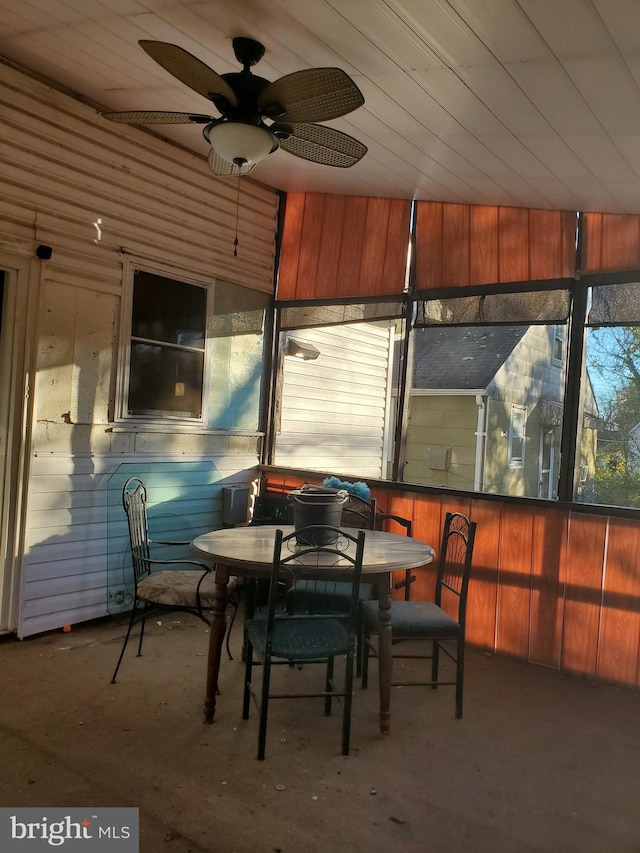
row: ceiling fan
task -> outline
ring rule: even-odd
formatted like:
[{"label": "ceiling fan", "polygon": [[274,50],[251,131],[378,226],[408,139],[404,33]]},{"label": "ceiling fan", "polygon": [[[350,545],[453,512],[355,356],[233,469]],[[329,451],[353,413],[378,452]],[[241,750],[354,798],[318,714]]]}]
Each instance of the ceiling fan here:
[{"label": "ceiling fan", "polygon": [[298,157],[320,164],[339,167],[351,167],[367,153],[367,147],[349,135],[317,123],[345,115],[361,106],[365,101],[358,87],[344,71],[334,67],[306,69],[286,75],[272,82],[253,74],[250,69],[263,57],[266,48],[260,43],[247,37],[235,37],[232,42],[236,58],[243,67],[242,71],[219,75],[187,51],[173,44],[151,40],[139,40],[140,46],[169,73],[209,100],[220,114],[219,118],[206,114],[153,111],[123,111],[102,113],[109,120],[133,125],[178,124],[194,123],[204,125],[203,134],[211,146],[208,161],[213,173],[220,176],[244,175],[250,172],[259,161],[280,148]]}]

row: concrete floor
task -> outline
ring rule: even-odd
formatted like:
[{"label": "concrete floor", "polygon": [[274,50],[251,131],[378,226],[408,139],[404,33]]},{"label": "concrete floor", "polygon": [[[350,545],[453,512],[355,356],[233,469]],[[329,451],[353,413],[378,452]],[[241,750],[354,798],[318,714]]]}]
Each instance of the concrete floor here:
[{"label": "concrete floor", "polygon": [[[554,671],[469,650],[464,719],[455,721],[453,689],[394,689],[392,735],[383,737],[378,731],[375,665],[368,691],[355,689],[351,756],[340,756],[340,712],[324,719],[320,700],[292,700],[272,703],[265,762],[256,761],[257,720],[241,721],[242,666],[239,660],[240,628],[234,630],[235,661],[224,661],[216,723],[204,726],[201,715],[208,639],[206,625],[177,614],[149,627],[142,659],[129,647],[116,686],[109,683],[124,632],[123,627],[108,619],[18,642],[8,637],[0,642],[3,700],[0,707],[1,806],[137,806],[140,811],[140,850],[144,853],[213,853],[316,853],[384,853],[399,850],[423,853],[527,853],[531,851],[634,853],[640,852],[640,692],[561,676]],[[319,670],[279,668],[280,677],[306,679]]]}]

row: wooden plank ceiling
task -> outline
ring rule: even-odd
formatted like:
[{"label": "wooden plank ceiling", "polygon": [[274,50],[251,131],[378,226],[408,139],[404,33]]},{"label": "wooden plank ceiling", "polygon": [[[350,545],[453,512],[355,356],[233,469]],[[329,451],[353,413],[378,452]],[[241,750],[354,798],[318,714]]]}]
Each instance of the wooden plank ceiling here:
[{"label": "wooden plank ceiling", "polygon": [[[640,6],[632,0],[241,0],[20,0],[0,0],[0,55],[82,96],[97,106],[112,109],[150,109],[209,112],[208,102],[157,66],[137,45],[138,39],[156,39],[180,45],[221,73],[239,70],[230,46],[233,35],[248,35],[265,43],[267,53],[255,71],[270,80],[308,67],[339,66],[352,76],[365,96],[365,107],[329,124],[362,140],[370,150],[363,160],[350,170],[315,165],[278,150],[254,170],[252,178],[285,191],[328,193],[565,210],[640,213]],[[206,156],[208,146],[196,125],[160,127],[162,135]],[[145,131],[122,127],[128,138]]]}]

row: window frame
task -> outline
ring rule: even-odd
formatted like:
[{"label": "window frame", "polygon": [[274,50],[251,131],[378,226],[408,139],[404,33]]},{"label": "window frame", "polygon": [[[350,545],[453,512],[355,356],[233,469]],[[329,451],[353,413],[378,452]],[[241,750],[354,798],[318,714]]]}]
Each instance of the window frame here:
[{"label": "window frame", "polygon": [[[168,264],[155,264],[129,257],[124,264],[118,343],[117,372],[114,405],[113,422],[116,427],[135,430],[190,432],[219,432],[208,427],[211,360],[210,323],[213,311],[216,280],[178,269]],[[206,290],[204,326],[205,330],[201,415],[197,418],[189,418],[165,414],[157,416],[128,414],[128,405],[132,340],[133,302],[135,274],[136,270],[170,279],[180,283],[201,287]]]}]

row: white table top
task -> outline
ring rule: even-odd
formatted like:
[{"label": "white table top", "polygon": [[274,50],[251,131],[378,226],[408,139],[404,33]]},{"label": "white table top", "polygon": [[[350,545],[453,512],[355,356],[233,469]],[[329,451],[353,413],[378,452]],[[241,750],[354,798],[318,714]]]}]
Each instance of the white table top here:
[{"label": "white table top", "polygon": [[[265,574],[269,573],[273,558],[275,531],[280,528],[285,536],[294,531],[293,526],[279,525],[266,525],[231,528],[213,531],[202,535],[193,540],[192,548],[205,561],[223,563],[233,569]],[[362,573],[367,574],[380,574],[392,571],[421,567],[433,561],[434,552],[431,546],[417,539],[379,531],[366,530]],[[355,536],[357,531],[350,528],[345,531]]]}]

